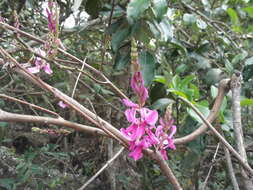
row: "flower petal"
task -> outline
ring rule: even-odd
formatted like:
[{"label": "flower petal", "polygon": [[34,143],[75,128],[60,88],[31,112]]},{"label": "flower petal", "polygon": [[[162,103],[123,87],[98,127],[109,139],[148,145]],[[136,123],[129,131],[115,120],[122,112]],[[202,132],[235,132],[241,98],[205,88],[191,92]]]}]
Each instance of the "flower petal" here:
[{"label": "flower petal", "polygon": [[131,100],[127,99],[122,99],[122,103],[126,106],[129,107],[138,108],[138,105],[132,102]]},{"label": "flower petal", "polygon": [[54,73],[53,72],[51,68],[49,63],[46,63],[46,64],[43,68],[45,72],[45,73],[50,74]]},{"label": "flower petal", "polygon": [[60,101],[59,100],[58,105],[64,109],[65,108],[69,106],[62,101]]},{"label": "flower petal", "polygon": [[33,67],[27,68],[28,71],[34,74],[40,72],[40,67],[37,66]]},{"label": "flower petal", "polygon": [[135,147],[135,149],[131,152],[130,152],[129,156],[133,158],[135,161],[140,159],[140,157],[141,159],[143,155],[142,152],[142,148],[144,147],[140,146],[139,146]]}]

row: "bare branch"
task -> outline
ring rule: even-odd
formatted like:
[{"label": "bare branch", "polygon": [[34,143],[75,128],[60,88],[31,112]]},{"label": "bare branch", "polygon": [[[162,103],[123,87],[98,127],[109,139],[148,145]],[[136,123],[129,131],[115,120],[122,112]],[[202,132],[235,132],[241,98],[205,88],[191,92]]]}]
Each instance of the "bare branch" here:
[{"label": "bare branch", "polygon": [[[235,140],[237,148],[238,151],[242,158],[244,162],[244,163],[248,164],[246,151],[245,148],[244,143],[242,126],[241,119],[240,97],[241,85],[241,78],[240,73],[234,73],[231,79],[232,100],[233,121],[233,125]],[[253,186],[252,179],[250,179],[244,169],[245,168],[240,167],[241,172],[243,181],[243,183],[245,190],[252,190]]]}]

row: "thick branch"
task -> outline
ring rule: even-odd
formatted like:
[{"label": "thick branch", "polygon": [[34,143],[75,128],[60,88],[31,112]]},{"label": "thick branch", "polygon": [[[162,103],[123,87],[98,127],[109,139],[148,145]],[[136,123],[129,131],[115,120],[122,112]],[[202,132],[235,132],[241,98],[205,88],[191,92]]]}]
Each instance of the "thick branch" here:
[{"label": "thick branch", "polygon": [[[237,148],[237,149],[243,160],[246,165],[248,162],[246,152],[244,144],[243,133],[241,119],[240,97],[241,85],[241,78],[240,73],[238,73],[233,75],[231,79],[232,101],[233,121],[233,125],[235,140]],[[243,179],[243,183],[245,190],[251,190],[253,189],[253,185],[252,180],[248,177],[246,172],[245,171],[243,167],[240,168]]]},{"label": "thick branch", "polygon": [[0,121],[19,122],[30,122],[44,124],[49,124],[67,127],[74,129],[78,131],[84,132],[90,134],[97,135],[108,136],[107,134],[102,131],[102,130],[97,128],[84,125],[68,121],[61,118],[61,119],[52,118],[48,117],[36,116],[19,114],[11,113],[4,111],[0,109]]}]

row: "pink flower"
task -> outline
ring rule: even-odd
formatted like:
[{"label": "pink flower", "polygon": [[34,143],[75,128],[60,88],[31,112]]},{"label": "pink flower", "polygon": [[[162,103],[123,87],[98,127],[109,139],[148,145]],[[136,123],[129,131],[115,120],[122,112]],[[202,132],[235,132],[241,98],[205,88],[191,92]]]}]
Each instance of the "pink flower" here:
[{"label": "pink flower", "polygon": [[[43,69],[45,73],[50,74],[54,73],[53,72],[51,68],[49,63],[47,63],[42,59],[40,57],[36,57],[34,62],[35,66],[33,67],[28,68],[28,71],[34,74],[40,72],[41,69]],[[45,52],[39,49],[34,50],[37,51],[40,55],[45,56],[46,54]]]},{"label": "pink flower", "polygon": [[65,108],[69,106],[62,101],[59,101],[58,104],[60,107],[64,109]]},{"label": "pink flower", "polygon": [[46,8],[48,23],[48,27],[49,31],[54,32],[56,32],[56,22],[54,18],[53,19],[54,16],[52,11],[47,8]]},{"label": "pink flower", "polygon": [[131,86],[133,90],[139,98],[140,104],[142,106],[144,105],[146,100],[148,97],[148,92],[146,87],[145,89],[143,77],[140,71],[136,72],[135,72],[132,78],[131,82]]},{"label": "pink flower", "polygon": [[129,156],[133,157],[136,161],[142,157],[142,150],[147,148],[153,145],[154,144],[158,144],[159,142],[155,135],[154,133],[153,135],[152,129],[155,128],[154,126],[158,119],[158,114],[156,110],[151,110],[147,108],[139,108],[139,105],[138,105],[127,99],[123,99],[123,103],[129,108],[125,111],[125,115],[127,119],[131,124],[128,128],[122,128],[120,129],[123,135],[129,140],[130,148],[130,152]]},{"label": "pink flower", "polygon": [[[173,122],[169,122],[170,124],[170,126],[167,126],[165,125],[163,120],[161,118],[160,120],[160,124],[162,124],[158,126],[155,133],[156,137],[158,138],[160,143],[159,142],[158,148],[162,155],[165,160],[167,160],[168,159],[166,153],[165,149],[169,148],[173,150],[176,148],[174,142],[173,137],[176,132],[176,126],[171,124],[173,124]],[[166,133],[170,132],[169,133],[169,134]]]},{"label": "pink flower", "polygon": [[148,92],[144,85],[144,81],[141,72],[137,70],[134,74],[131,81],[131,86],[133,90],[139,99],[139,104],[137,104],[128,99],[123,99],[122,102],[127,108],[125,112],[125,116],[128,122],[131,123],[129,127],[120,129],[121,132],[129,142],[129,149],[130,151],[129,156],[135,160],[139,160],[143,155],[143,150],[148,148],[154,145],[158,151],[159,150],[164,160],[168,159],[166,151],[167,148],[171,149],[175,149],[174,141],[173,136],[176,132],[176,126],[172,124],[174,121],[171,116],[171,112],[167,112],[165,117],[165,121],[162,119],[160,119],[160,125],[156,127],[156,123],[158,119],[158,112],[155,110],[151,110],[147,108],[143,107],[148,97]]}]

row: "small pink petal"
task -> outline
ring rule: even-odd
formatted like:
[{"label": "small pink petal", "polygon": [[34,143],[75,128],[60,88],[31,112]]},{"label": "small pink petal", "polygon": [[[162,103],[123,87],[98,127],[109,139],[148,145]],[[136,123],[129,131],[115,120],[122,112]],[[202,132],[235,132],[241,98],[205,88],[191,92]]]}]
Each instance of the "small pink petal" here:
[{"label": "small pink petal", "polygon": [[130,152],[129,156],[133,158],[135,161],[140,160],[138,159],[142,158],[143,154],[142,153],[142,146],[138,146],[131,152]]},{"label": "small pink petal", "polygon": [[40,72],[40,67],[37,66],[33,67],[27,68],[28,71],[34,74]]},{"label": "small pink petal", "polygon": [[133,123],[131,122],[136,123],[136,121],[137,121],[135,116],[136,114],[136,110],[134,109],[127,109],[125,112],[126,120],[127,118],[128,122]]},{"label": "small pink petal", "polygon": [[164,160],[168,160],[167,153],[165,149],[161,149],[160,152]]},{"label": "small pink petal", "polygon": [[48,74],[52,74],[53,72],[50,66],[50,64],[46,63],[46,64],[43,68],[46,73]]},{"label": "small pink petal", "polygon": [[62,101],[59,101],[58,104],[60,107],[64,109],[65,108],[69,106]]},{"label": "small pink petal", "polygon": [[131,100],[127,99],[123,99],[122,102],[125,106],[130,107],[138,108],[138,105],[132,102]]},{"label": "small pink petal", "polygon": [[158,112],[155,110],[150,110],[146,108],[142,108],[141,111],[141,116],[144,117],[146,122],[150,125],[155,125],[156,121],[157,123],[158,117]]},{"label": "small pink petal", "polygon": [[172,125],[170,129],[171,132],[170,133],[169,138],[172,138],[176,132],[177,131],[177,127],[174,125]]}]

